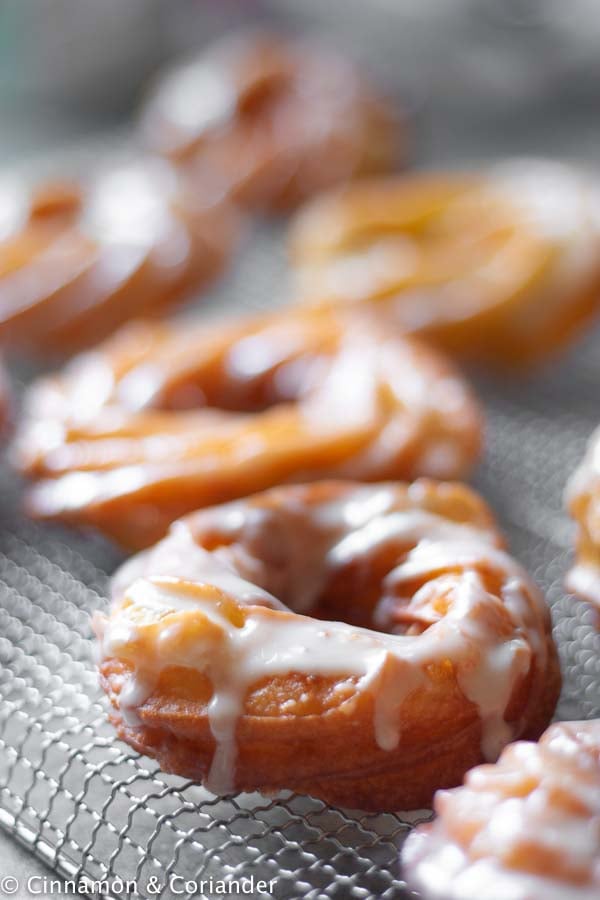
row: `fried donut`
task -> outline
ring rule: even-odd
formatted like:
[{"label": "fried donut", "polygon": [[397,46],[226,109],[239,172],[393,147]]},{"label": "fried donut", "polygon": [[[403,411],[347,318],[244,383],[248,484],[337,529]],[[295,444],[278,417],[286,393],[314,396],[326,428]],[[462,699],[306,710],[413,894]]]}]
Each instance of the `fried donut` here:
[{"label": "fried donut", "polygon": [[323,189],[359,175],[391,170],[396,160],[398,127],[390,108],[352,64],[314,41],[288,39],[271,33],[255,32],[222,42],[196,58],[172,69],[159,81],[142,109],[141,129],[149,148],[187,165],[200,183],[217,179],[229,193],[246,206],[277,211],[287,209]]},{"label": "fried donut", "polygon": [[13,420],[13,403],[9,377],[4,365],[0,359],[0,441],[4,441],[10,431]]},{"label": "fried donut", "polygon": [[544,358],[564,346],[600,306],[600,194],[596,184],[565,164],[522,160],[497,165],[481,173],[427,173],[357,183],[315,201],[300,212],[290,232],[291,259],[297,268],[299,299],[320,306],[366,304],[378,307],[408,332],[422,334],[450,352],[477,361],[522,366]]},{"label": "fried donut", "polygon": [[462,787],[436,794],[435,807],[438,817],[433,824],[418,828],[405,842],[403,857],[408,882],[430,900],[597,900],[600,895],[600,720],[554,724],[548,729],[538,744],[519,742],[505,749],[497,764],[480,766],[468,773]]},{"label": "fried donut", "polygon": [[600,613],[600,428],[591,437],[584,460],[571,478],[566,493],[569,510],[577,524],[577,560],[567,576],[567,589],[588,600]]},{"label": "fried donut", "polygon": [[9,347],[18,346],[50,355],[67,353],[105,337],[130,318],[162,313],[169,305],[191,291],[205,286],[221,269],[229,253],[235,230],[235,218],[229,202],[215,194],[191,195],[176,172],[163,160],[146,161],[120,165],[91,176],[87,183],[47,182],[32,188],[25,180],[13,179],[0,184],[1,231],[0,246],[0,340]]},{"label": "fried donut", "polygon": [[465,486],[419,480],[411,485],[328,482],[280,488],[196,513],[174,524],[164,541],[127,562],[114,581],[114,603],[108,619],[99,619],[102,683],[111,700],[118,733],[135,748],[158,759],[163,769],[202,781],[214,792],[293,789],[342,806],[378,811],[417,808],[429,803],[435,788],[457,784],[468,767],[484,759],[495,759],[503,746],[517,735],[537,735],[547,725],[558,695],[559,670],[545,601],[520,567],[499,548],[502,542],[487,506]]},{"label": "fried donut", "polygon": [[227,323],[179,327],[143,323],[126,330],[95,351],[76,360],[60,375],[42,380],[29,392],[27,417],[16,443],[15,456],[20,470],[38,480],[28,495],[28,509],[33,516],[95,526],[128,547],[145,547],[164,535],[173,520],[195,509],[243,496],[285,482],[344,476],[372,482],[384,478],[457,477],[468,470],[479,452],[480,415],[468,388],[454,369],[433,351],[382,328],[374,318],[356,319],[319,311],[295,311]]}]

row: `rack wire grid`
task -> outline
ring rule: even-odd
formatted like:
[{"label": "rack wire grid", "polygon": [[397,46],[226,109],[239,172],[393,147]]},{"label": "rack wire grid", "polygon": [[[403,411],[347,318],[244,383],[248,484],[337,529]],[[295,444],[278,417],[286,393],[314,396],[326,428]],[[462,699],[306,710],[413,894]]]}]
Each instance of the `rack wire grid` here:
[{"label": "rack wire grid", "polygon": [[[154,761],[137,754],[115,739],[97,683],[89,614],[106,604],[108,576],[120,560],[116,551],[99,537],[34,525],[20,516],[20,488],[7,464],[1,464],[0,529],[0,826],[65,878],[87,885],[86,896],[160,898],[217,896],[210,881],[276,880],[272,891],[252,890],[252,896],[284,900],[408,898],[398,865],[399,848],[412,825],[430,816],[427,811],[376,816],[329,808],[320,801],[288,794],[272,799],[253,794],[218,799],[194,783],[161,772]],[[265,0],[264,6],[318,28],[324,22],[387,80],[394,70],[415,116],[427,109],[418,156],[487,157],[536,149],[597,161],[597,116],[586,115],[566,88],[585,65],[585,86],[593,86],[589,66],[598,58],[592,40],[575,71],[570,43],[575,25],[587,36],[588,17],[568,15],[567,29],[549,31],[549,12],[543,4],[527,4],[527,27],[512,26],[520,4],[461,2],[462,18],[448,10],[441,25],[439,4],[378,4],[377,13],[354,0],[345,4]],[[563,510],[562,491],[597,420],[600,377],[600,333],[596,331],[563,360],[522,381],[475,379],[487,412],[487,449],[475,482],[497,512],[515,553],[545,590],[550,604],[565,678],[557,718],[586,718],[600,715],[600,640],[590,608],[564,593],[563,578],[571,556],[572,528]],[[252,236],[233,273],[197,309],[219,314],[268,306],[285,296],[285,261],[280,237],[266,227]],[[94,138],[88,147],[36,161],[32,168],[53,170],[68,157],[68,169],[83,169],[109,148]],[[534,6],[545,27],[531,28]],[[17,371],[22,386],[34,373]],[[411,13],[417,23],[400,21]],[[379,17],[381,10],[399,19]]]},{"label": "rack wire grid", "polygon": [[[89,614],[105,605],[108,575],[119,560],[116,551],[97,537],[31,524],[19,514],[20,489],[6,464],[0,473],[4,500],[0,524],[0,824],[62,875],[82,882],[92,894],[95,882],[125,883],[116,891],[99,884],[104,896],[211,897],[215,879],[250,884],[249,879],[276,880],[272,890],[252,894],[282,898],[397,898],[407,896],[398,866],[398,850],[411,825],[428,817],[428,812],[368,815],[330,808],[318,801],[289,794],[270,799],[256,794],[217,798],[193,783],[161,772],[154,761],[136,754],[114,737],[97,683]],[[597,416],[597,386],[600,382],[600,335],[592,335],[562,363],[515,383],[479,379],[478,387],[488,410],[487,454],[475,481],[505,524],[514,551],[547,592],[565,673],[558,718],[600,716],[600,634],[594,629],[591,610],[564,593],[562,582],[569,561],[572,532],[561,500],[564,483],[580,457]],[[284,279],[284,254],[271,231],[254,234],[235,271],[215,294],[209,311],[235,308],[232,297],[243,297],[245,306],[260,307],[266,298],[285,295],[273,287]]]}]

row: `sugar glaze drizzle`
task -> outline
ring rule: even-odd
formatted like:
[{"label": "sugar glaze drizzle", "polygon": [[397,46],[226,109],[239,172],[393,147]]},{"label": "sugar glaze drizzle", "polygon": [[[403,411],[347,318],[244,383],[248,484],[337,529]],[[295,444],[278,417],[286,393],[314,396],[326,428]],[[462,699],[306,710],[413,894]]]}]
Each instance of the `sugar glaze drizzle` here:
[{"label": "sugar glaze drizzle", "polygon": [[[236,728],[251,686],[266,677],[296,673],[337,678],[341,701],[350,703],[357,692],[371,691],[374,697],[374,736],[381,749],[392,751],[401,742],[403,702],[428,681],[428,665],[452,661],[461,692],[478,708],[482,724],[482,751],[486,759],[495,759],[503,746],[519,732],[519,722],[506,723],[504,715],[514,688],[528,674],[534,658],[542,670],[545,666],[547,611],[542,597],[519,566],[499,548],[496,531],[451,520],[423,508],[397,508],[398,486],[350,486],[341,498],[312,507],[297,503],[286,538],[291,551],[284,574],[266,561],[274,532],[269,526],[269,512],[239,500],[176,523],[165,540],[125,564],[114,580],[115,602],[111,616],[98,623],[102,657],[125,659],[134,667],[118,698],[121,714],[131,727],[142,723],[141,709],[156,687],[162,669],[180,665],[207,674],[214,688],[207,712],[216,747],[206,786],[218,794],[233,790],[235,782]],[[404,598],[411,609],[429,608],[437,596],[446,597],[446,611],[420,633],[386,633],[310,616],[328,575],[350,564],[368,566],[374,555],[392,547],[398,559],[382,581],[382,608]],[[198,524],[238,538],[209,552],[198,544]],[[501,587],[498,596],[485,586],[488,572],[499,574]],[[227,613],[224,596],[245,612],[239,621]],[[184,640],[192,620],[200,614],[204,627],[194,630],[194,641]],[[418,493],[419,482],[407,490]]]}]

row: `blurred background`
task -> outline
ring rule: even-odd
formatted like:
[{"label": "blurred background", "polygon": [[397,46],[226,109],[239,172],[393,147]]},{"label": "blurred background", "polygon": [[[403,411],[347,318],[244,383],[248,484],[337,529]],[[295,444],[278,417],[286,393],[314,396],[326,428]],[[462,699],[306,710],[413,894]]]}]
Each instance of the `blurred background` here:
[{"label": "blurred background", "polygon": [[125,131],[147,80],[166,60],[205,45],[219,35],[252,21],[280,22],[292,32],[316,32],[358,56],[405,105],[416,118],[413,154],[424,163],[489,157],[511,152],[555,154],[595,161],[598,157],[597,120],[600,109],[600,6],[593,0],[502,0],[372,0],[367,4],[354,0],[212,0],[102,0],[4,0],[0,5],[0,151],[2,163],[53,152],[70,142]]}]

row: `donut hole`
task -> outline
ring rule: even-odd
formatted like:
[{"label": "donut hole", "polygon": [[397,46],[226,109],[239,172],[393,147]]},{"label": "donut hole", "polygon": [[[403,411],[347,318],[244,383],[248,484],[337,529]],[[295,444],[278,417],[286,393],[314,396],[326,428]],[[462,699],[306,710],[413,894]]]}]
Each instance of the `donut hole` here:
[{"label": "donut hole", "polygon": [[237,111],[240,116],[251,119],[269,114],[274,104],[282,102],[290,88],[292,80],[292,61],[287,55],[284,48],[277,39],[271,38],[267,35],[257,35],[255,43],[248,44],[235,65],[235,74],[237,85]]},{"label": "donut hole", "polygon": [[312,612],[316,618],[346,622],[351,625],[385,633],[398,633],[394,612],[397,607],[407,602],[409,598],[392,597],[387,594],[385,580],[392,570],[403,561],[410,548],[403,545],[398,546],[388,546],[369,556],[355,559],[336,567],[330,574]]},{"label": "donut hole", "polygon": [[206,407],[234,413],[256,413],[265,411],[280,404],[298,402],[309,390],[311,385],[315,383],[318,361],[312,356],[275,365],[245,376],[236,372],[221,372],[217,378],[211,378],[207,373],[199,372],[194,380],[173,387],[161,400],[159,408],[183,410]]},{"label": "donut hole", "polygon": [[[448,615],[465,578],[464,567],[447,566],[407,580],[404,576],[396,580],[395,575],[414,548],[414,543],[400,537],[385,541],[361,553],[360,529],[351,535],[359,535],[356,554],[340,559],[336,552],[347,534],[340,535],[324,524],[307,518],[302,511],[279,514],[273,510],[259,510],[255,523],[246,521],[238,535],[211,533],[202,538],[202,545],[215,551],[218,547],[242,576],[258,585],[294,612],[309,615],[322,621],[337,621],[383,633],[412,636],[420,635]],[[481,588],[492,597],[501,597],[503,589],[503,575],[492,566],[482,561],[475,569]]]},{"label": "donut hole", "polygon": [[[237,531],[229,532],[208,528],[199,538],[203,547],[224,559],[244,578],[271,594],[292,611],[326,621],[336,621],[384,633],[401,634],[420,634],[446,614],[453,600],[452,591],[462,572],[445,571],[431,581],[425,576],[394,587],[393,571],[404,562],[414,545],[404,539],[384,541],[380,545],[340,560],[335,553],[347,535],[326,522],[307,517],[302,509],[286,511],[284,515],[273,509],[256,509]],[[430,594],[422,595],[428,584],[432,584]]]},{"label": "donut hole", "polygon": [[205,354],[205,361],[198,352],[188,365],[183,366],[178,375],[161,388],[153,403],[154,408],[169,410],[185,410],[208,407],[228,412],[249,413],[262,412],[279,404],[298,403],[317,388],[331,365],[338,341],[324,322],[319,333],[314,322],[315,334],[300,333],[290,336],[276,327],[242,337],[229,343],[219,352],[211,352],[210,346]]},{"label": "donut hole", "polygon": [[77,215],[81,208],[82,202],[82,193],[80,188],[76,183],[66,182],[51,182],[40,186],[35,190],[31,200],[30,215],[31,220],[37,224],[67,224]]},{"label": "donut hole", "polygon": [[214,395],[206,395],[207,405],[230,411],[241,412],[261,412],[280,404],[300,402],[318,384],[319,376],[324,370],[327,364],[327,359],[311,354],[305,354],[294,359],[260,368],[252,372],[229,371]]}]

